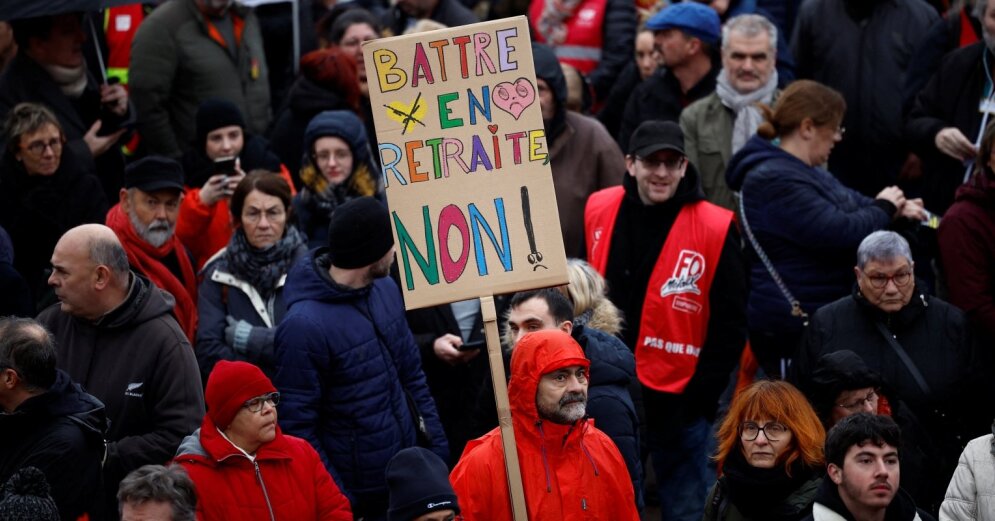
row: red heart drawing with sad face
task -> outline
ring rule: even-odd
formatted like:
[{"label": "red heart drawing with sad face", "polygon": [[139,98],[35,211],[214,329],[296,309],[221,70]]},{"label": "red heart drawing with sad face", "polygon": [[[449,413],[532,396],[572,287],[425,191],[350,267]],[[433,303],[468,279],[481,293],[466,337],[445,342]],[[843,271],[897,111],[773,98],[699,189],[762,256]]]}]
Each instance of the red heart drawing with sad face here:
[{"label": "red heart drawing with sad face", "polygon": [[520,78],[512,82],[503,82],[494,86],[492,97],[493,102],[497,107],[513,116],[515,120],[518,120],[524,110],[533,104],[536,98],[536,91],[534,86],[527,78]]}]

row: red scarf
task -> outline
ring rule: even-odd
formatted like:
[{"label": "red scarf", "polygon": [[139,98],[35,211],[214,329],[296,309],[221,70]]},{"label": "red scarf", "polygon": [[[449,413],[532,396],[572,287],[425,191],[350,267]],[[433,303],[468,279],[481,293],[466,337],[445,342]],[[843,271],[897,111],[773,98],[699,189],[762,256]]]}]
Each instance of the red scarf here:
[{"label": "red scarf", "polygon": [[[155,248],[136,233],[127,215],[118,203],[108,212],[106,224],[116,233],[126,252],[132,269],[148,277],[156,286],[169,292],[175,298],[174,314],[181,328],[193,345],[198,318],[196,306],[197,290],[196,278],[192,263],[183,246],[175,234],[162,246]],[[170,254],[174,252],[184,279],[180,281],[160,260]]]}]

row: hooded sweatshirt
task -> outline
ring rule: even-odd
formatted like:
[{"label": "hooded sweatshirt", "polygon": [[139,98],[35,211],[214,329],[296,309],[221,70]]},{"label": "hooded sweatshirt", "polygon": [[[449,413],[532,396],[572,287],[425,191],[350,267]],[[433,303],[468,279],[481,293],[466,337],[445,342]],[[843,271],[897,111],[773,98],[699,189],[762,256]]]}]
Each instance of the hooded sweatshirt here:
[{"label": "hooded sweatshirt", "polygon": [[588,197],[598,190],[620,184],[625,171],[624,156],[614,140],[597,120],[566,109],[567,87],[562,69],[552,51],[545,45],[533,44],[533,57],[536,69],[536,76],[546,82],[553,94],[556,114],[549,120],[543,120],[550,152],[550,160],[560,225],[564,241],[565,250],[568,256],[579,256],[583,255],[584,229],[584,210]]},{"label": "hooded sweatshirt", "polygon": [[172,315],[173,301],[171,296],[142,277],[132,274],[133,284],[128,296],[119,307],[93,322],[62,312],[58,303],[39,314],[38,320],[51,332],[56,344],[58,365],[90,393],[105,404],[110,427],[106,434],[107,452],[104,467],[106,484],[116,491],[117,484],[128,472],[146,464],[160,464],[172,457],[182,438],[197,428],[204,413],[203,387],[192,348]]},{"label": "hooded sweatshirt", "polygon": [[984,174],[975,174],[973,180],[957,189],[955,202],[945,214],[938,231],[939,251],[946,277],[950,302],[963,310],[976,330],[987,336],[987,346],[995,342],[995,175],[989,172]]},{"label": "hooded sweatshirt", "polygon": [[51,489],[51,494],[57,505],[62,519],[75,519],[84,513],[92,511],[93,500],[100,488],[101,460],[104,454],[103,436],[107,426],[104,406],[100,401],[83,391],[78,384],[73,383],[65,372],[57,369],[55,381],[47,391],[23,401],[11,414],[0,413],[0,481],[4,482],[20,468],[31,466],[41,469]]},{"label": "hooded sweatshirt", "polygon": [[[541,375],[564,367],[589,364],[578,344],[572,340],[565,342],[560,331],[541,331],[526,335],[513,351],[508,392],[528,515],[532,520],[577,519],[606,520],[638,520],[633,491],[624,462],[613,442],[588,419],[581,419],[570,425],[558,424],[540,418],[536,405],[536,395]],[[512,520],[500,428],[496,428],[484,436],[470,442],[450,476],[450,480],[459,498],[463,516],[467,521]]]}]

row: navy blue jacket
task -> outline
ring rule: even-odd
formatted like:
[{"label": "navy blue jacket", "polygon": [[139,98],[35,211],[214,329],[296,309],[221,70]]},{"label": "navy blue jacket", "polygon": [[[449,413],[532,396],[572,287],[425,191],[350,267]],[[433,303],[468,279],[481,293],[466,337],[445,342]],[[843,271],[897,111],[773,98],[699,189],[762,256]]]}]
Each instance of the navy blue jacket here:
[{"label": "navy blue jacket", "polygon": [[631,478],[638,508],[642,511],[643,505],[642,467],[640,453],[638,417],[628,389],[630,382],[635,381],[635,362],[633,354],[619,338],[597,329],[578,325],[573,328],[572,334],[582,347],[592,366],[588,395],[587,412],[589,417],[594,418],[596,427],[609,436],[616,445],[625,462]]},{"label": "navy blue jacket", "polygon": [[280,406],[280,425],[286,433],[303,438],[312,444],[341,489],[352,499],[359,495],[387,493],[385,470],[388,462],[399,450],[416,445],[416,431],[405,393],[409,392],[426,422],[432,438],[431,450],[445,460],[449,456],[447,442],[421,367],[420,355],[406,321],[400,290],[391,278],[381,278],[359,290],[335,284],[328,275],[329,261],[322,247],[303,256],[289,272],[283,294],[289,310],[276,331],[277,368],[274,382],[283,399]]},{"label": "navy blue jacket", "polygon": [[[759,136],[754,136],[730,161],[726,175],[729,186],[742,194],[746,221],[782,279],[804,310],[810,315],[819,307],[849,294],[852,282],[858,244],[870,233],[888,227],[895,208],[889,203],[874,200],[846,187],[826,170],[810,166]],[[799,333],[802,328],[802,321],[790,315],[791,307],[751,247],[750,289],[747,312],[750,330],[766,333]]]}]

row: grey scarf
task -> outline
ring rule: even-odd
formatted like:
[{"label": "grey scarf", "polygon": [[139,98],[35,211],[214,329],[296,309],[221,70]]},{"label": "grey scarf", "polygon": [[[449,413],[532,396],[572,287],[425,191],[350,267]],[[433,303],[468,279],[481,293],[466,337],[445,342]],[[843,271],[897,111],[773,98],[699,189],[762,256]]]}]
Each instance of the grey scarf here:
[{"label": "grey scarf", "polygon": [[777,70],[773,71],[767,82],[758,90],[745,94],[740,93],[731,87],[727,73],[724,68],[717,77],[716,92],[723,105],[731,109],[735,114],[735,119],[732,136],[732,154],[736,153],[756,131],[763,118],[761,112],[754,104],[758,102],[770,104],[777,88],[778,78]]}]

